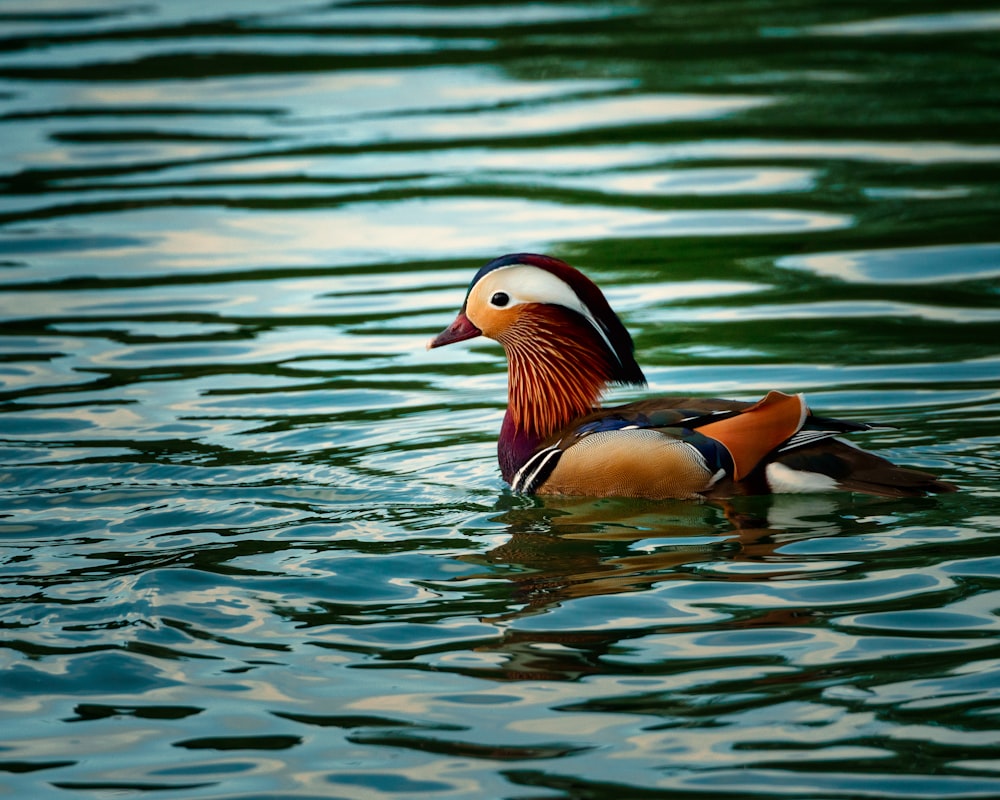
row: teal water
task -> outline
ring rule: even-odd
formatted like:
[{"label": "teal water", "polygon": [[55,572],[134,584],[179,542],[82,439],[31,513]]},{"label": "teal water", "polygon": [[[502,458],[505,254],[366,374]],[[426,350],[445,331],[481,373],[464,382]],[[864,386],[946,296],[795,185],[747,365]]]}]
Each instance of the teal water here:
[{"label": "teal water", "polygon": [[[995,456],[1000,434],[1000,8],[992,4],[749,2],[312,3],[68,0],[0,4],[0,753],[2,797],[325,798],[986,798],[1000,796],[1000,489]],[[741,499],[730,508],[685,502],[537,501],[506,492],[493,450],[506,395],[503,354],[486,342],[428,352],[424,344],[453,318],[474,269],[494,256],[521,249],[552,252],[595,277],[630,328],[653,391],[754,398],[773,388],[805,392],[817,411],[894,425],[856,438],[867,448],[961,484],[960,494],[906,501],[831,495]]]}]

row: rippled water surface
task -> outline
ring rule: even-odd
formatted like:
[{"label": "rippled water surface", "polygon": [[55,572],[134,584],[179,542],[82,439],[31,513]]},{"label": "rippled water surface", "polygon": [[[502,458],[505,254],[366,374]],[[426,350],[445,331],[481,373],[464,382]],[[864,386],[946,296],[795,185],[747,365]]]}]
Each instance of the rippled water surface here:
[{"label": "rippled water surface", "polygon": [[[1000,796],[1000,523],[997,460],[1000,372],[1000,9],[987,4],[766,2],[303,3],[73,0],[8,0],[0,6],[0,626],[0,792],[10,797],[361,798],[983,798]],[[816,410],[895,426],[864,435],[863,446],[961,484],[962,493],[917,501],[814,495],[715,504],[532,500],[506,492],[493,452],[506,395],[503,354],[488,342],[427,352],[424,343],[451,320],[474,269],[497,254],[524,250],[553,252],[597,279],[632,330],[653,391],[754,398],[771,388],[806,392]]]}]

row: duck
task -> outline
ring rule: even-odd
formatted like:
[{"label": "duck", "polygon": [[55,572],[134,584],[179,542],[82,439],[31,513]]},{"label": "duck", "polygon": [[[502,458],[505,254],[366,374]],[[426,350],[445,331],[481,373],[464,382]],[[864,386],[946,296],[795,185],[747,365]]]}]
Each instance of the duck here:
[{"label": "duck", "polygon": [[646,387],[646,377],[635,359],[633,339],[599,287],[579,270],[554,256],[514,252],[489,261],[474,274],[456,319],[427,344],[431,349],[484,336],[501,344],[508,363],[508,402],[499,433],[497,453],[501,476],[516,494],[661,499],[723,499],[741,495],[828,492],[853,492],[885,497],[915,497],[956,491],[958,487],[921,470],[900,466],[846,442],[842,436],[888,426],[815,416],[802,395],[773,390],[757,401],[664,396],[602,408],[600,400],[612,386]]}]

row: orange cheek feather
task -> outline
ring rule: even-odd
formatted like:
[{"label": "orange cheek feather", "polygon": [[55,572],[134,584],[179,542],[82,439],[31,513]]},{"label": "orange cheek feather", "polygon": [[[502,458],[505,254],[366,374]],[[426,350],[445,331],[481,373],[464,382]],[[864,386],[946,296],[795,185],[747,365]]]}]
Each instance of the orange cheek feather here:
[{"label": "orange cheek feather", "polygon": [[497,337],[506,349],[509,365],[509,412],[519,428],[545,438],[577,417],[591,412],[598,401],[612,373],[605,351],[596,338],[566,311],[557,307],[537,305],[525,305],[518,308],[516,316]]}]

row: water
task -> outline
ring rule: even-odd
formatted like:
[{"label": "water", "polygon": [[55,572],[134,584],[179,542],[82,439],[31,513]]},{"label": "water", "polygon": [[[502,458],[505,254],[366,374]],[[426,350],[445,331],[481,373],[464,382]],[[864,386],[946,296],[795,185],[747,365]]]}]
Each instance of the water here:
[{"label": "water", "polygon": [[[3,543],[0,786],[7,797],[638,798],[642,797],[979,798],[1000,796],[1000,516],[997,511],[1000,158],[1000,9],[984,3],[946,13],[932,3],[657,3],[389,4],[68,0],[0,6],[0,412],[0,539]],[[753,398],[772,388],[806,392],[818,411],[895,425],[864,436],[865,447],[963,485],[960,494],[908,501],[817,495],[711,504],[533,500],[506,493],[493,460],[505,389],[502,354],[487,342],[427,352],[424,343],[451,320],[474,269],[494,256],[519,249],[552,252],[583,268],[603,286],[635,336],[640,360],[656,391]]]}]

